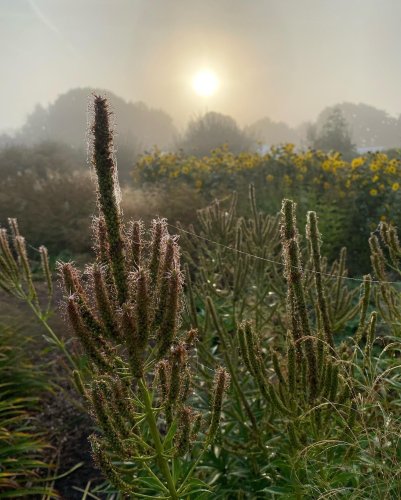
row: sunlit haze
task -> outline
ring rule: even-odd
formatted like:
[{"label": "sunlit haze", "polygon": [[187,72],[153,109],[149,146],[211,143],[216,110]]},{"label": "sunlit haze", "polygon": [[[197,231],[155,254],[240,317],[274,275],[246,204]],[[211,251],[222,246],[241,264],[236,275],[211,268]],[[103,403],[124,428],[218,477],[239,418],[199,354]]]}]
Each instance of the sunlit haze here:
[{"label": "sunlit haze", "polygon": [[[346,101],[373,105],[397,117],[401,111],[400,89],[401,79],[399,21],[401,17],[401,2],[394,0],[263,0],[245,1],[241,0],[151,0],[0,0],[0,54],[2,65],[0,131],[21,126],[37,102],[46,106],[71,88],[92,87],[107,89],[128,101],[142,101],[151,107],[163,109],[171,116],[178,127],[184,127],[190,118],[205,109],[204,96],[214,97],[207,107],[232,116],[242,127],[266,116],[295,126],[307,120],[314,120],[324,107]],[[212,67],[215,76],[193,80],[199,72]],[[218,88],[216,78],[225,86]]]},{"label": "sunlit haze", "polygon": [[204,97],[209,97],[215,94],[219,87],[219,81],[216,75],[213,71],[207,69],[199,72],[194,76],[193,81],[193,88],[197,95]]}]

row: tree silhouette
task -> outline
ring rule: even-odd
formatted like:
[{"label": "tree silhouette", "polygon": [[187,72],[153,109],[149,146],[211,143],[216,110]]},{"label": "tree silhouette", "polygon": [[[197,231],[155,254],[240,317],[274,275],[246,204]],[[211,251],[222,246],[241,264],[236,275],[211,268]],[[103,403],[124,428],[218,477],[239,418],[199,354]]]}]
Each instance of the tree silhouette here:
[{"label": "tree silhouette", "polygon": [[299,144],[300,139],[296,131],[284,122],[274,122],[269,117],[265,117],[246,127],[245,132],[256,141],[262,142],[264,144],[270,146],[278,144],[287,143]]},{"label": "tree silhouette", "polygon": [[320,149],[324,151],[338,151],[346,158],[352,157],[356,153],[356,149],[351,139],[351,136],[347,122],[344,117],[342,111],[337,107],[331,110],[331,112],[319,131],[316,126],[311,126],[308,131],[308,138],[311,144],[314,149]]},{"label": "tree silhouette", "polygon": [[364,148],[374,148],[378,147],[387,148],[399,147],[401,143],[401,119],[390,116],[386,111],[377,108],[363,103],[358,104],[354,103],[345,102],[332,107],[327,107],[320,113],[316,122],[317,130],[321,129],[323,125],[327,120],[334,108],[340,109],[352,133],[353,142],[359,147]]},{"label": "tree silhouette", "polygon": [[231,152],[236,153],[249,149],[252,145],[252,141],[238,126],[234,119],[229,116],[214,112],[209,112],[189,122],[186,132],[183,137],[178,143],[178,147],[186,152],[199,156],[208,155],[210,151],[226,144]]}]

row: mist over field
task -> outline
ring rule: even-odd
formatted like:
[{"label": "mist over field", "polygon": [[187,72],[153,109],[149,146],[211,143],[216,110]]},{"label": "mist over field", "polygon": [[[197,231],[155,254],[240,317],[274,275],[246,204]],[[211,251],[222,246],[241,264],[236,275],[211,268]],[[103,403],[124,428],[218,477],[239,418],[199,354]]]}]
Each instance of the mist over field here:
[{"label": "mist over field", "polygon": [[148,498],[159,500],[247,500],[306,499],[395,500],[401,498],[401,246],[399,233],[401,225],[401,1],[389,0],[0,0],[0,498],[35,498],[43,500],[126,500]]},{"label": "mist over field", "polygon": [[[71,88],[86,87],[106,89],[129,102],[143,102],[152,108],[161,109],[168,113],[177,128],[182,130],[194,115],[207,111],[216,111],[233,117],[242,128],[267,117],[274,122],[284,122],[295,129],[305,122],[315,121],[324,108],[343,102],[364,103],[384,111],[397,120],[401,112],[399,93],[401,70],[397,60],[400,47],[398,28],[401,7],[398,1],[355,0],[351,2],[344,0],[266,1],[244,2],[240,0],[196,1],[157,0],[153,1],[63,0],[3,0],[0,7],[0,48],[3,68],[7,68],[2,79],[0,130],[19,129],[37,104],[46,107]],[[209,98],[198,98],[190,84],[194,74],[205,67],[213,69],[220,81],[219,91]],[[290,131],[285,131],[289,140],[295,136]]]}]

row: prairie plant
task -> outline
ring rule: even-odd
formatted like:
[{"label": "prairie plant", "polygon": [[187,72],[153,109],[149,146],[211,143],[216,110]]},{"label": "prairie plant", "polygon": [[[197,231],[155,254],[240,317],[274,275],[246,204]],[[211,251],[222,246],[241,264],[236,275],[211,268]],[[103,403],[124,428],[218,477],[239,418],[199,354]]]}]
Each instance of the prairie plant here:
[{"label": "prairie plant", "polygon": [[[322,283],[320,247],[316,215],[313,211],[308,214],[307,237],[311,247],[317,299],[316,314],[320,320],[313,324],[307,305],[304,280],[295,217],[295,203],[284,199],[281,215],[281,235],[285,276],[287,283],[287,303],[288,325],[285,354],[280,357],[277,352],[270,353],[275,377],[269,373],[261,345],[261,340],[248,321],[240,326],[238,331],[241,354],[245,365],[254,378],[267,405],[287,420],[288,437],[294,449],[307,443],[308,439],[330,435],[332,425],[327,425],[327,421],[340,415],[347,418],[352,410],[349,400],[352,388],[340,360],[340,355],[334,344],[326,294]],[[335,412],[332,407],[338,403]]]},{"label": "prairie plant", "polygon": [[134,498],[188,498],[208,491],[207,484],[195,476],[196,467],[205,452],[214,440],[217,433],[229,376],[223,368],[217,368],[214,377],[209,419],[195,409],[191,365],[197,334],[193,328],[186,331],[181,328],[182,290],[183,283],[177,239],[168,233],[166,220],[153,220],[150,231],[146,231],[141,222],[135,221],[124,227],[118,196],[117,172],[113,149],[113,139],[109,121],[110,112],[105,98],[94,96],[93,164],[97,180],[98,214],[93,223],[96,260],[82,274],[70,263],[59,263],[59,269],[65,292],[65,304],[69,321],[88,358],[88,370],[74,373],[77,386],[81,389],[98,430],[91,438],[94,459],[110,482],[117,490]]},{"label": "prairie plant", "polygon": [[[260,329],[280,313],[280,299],[285,297],[285,289],[275,261],[279,261],[279,251],[278,218],[258,212],[254,187],[250,185],[249,198],[251,217],[239,217],[236,212],[237,200],[236,192],[232,196],[228,209],[217,201],[205,209],[198,211],[198,217],[200,229],[199,235],[194,234],[194,228],[190,227],[189,233],[182,228],[180,233],[185,258],[188,264],[188,269],[194,276],[198,275],[196,282],[196,293],[200,296],[210,296],[216,304],[219,310],[224,309],[224,313],[229,313],[230,319],[235,325],[251,314]],[[192,322],[196,320],[192,308]]]},{"label": "prairie plant", "polygon": [[401,276],[401,249],[399,241],[397,229],[392,225],[385,222],[380,222],[378,234],[373,233],[369,240],[372,267],[375,277],[378,282],[374,288],[374,296],[376,305],[383,319],[386,323],[392,333],[399,336],[401,317],[401,296],[400,292],[397,288],[396,280]]},{"label": "prairie plant", "polygon": [[33,278],[33,265],[29,259],[27,245],[25,239],[20,233],[17,220],[13,218],[8,219],[9,229],[4,228],[0,228],[0,289],[4,292],[26,303],[30,308],[35,317],[44,326],[46,333],[45,339],[51,344],[61,350],[72,368],[77,367],[77,361],[67,348],[63,339],[58,336],[50,326],[48,321],[52,311],[51,306],[53,291],[53,283],[47,248],[41,245],[39,249],[42,277],[47,289],[47,298],[44,303],[40,300],[38,291]]},{"label": "prairie plant", "polygon": [[[228,210],[216,203],[199,214],[201,231],[198,237],[192,228],[188,231],[181,229],[187,277],[187,302],[185,319],[189,326],[196,326],[200,333],[198,352],[203,376],[207,379],[210,368],[220,359],[224,360],[232,380],[219,447],[208,454],[207,466],[219,470],[235,469],[220,495],[233,494],[236,487],[245,495],[262,491],[279,473],[272,458],[274,449],[296,456],[304,447],[328,438],[341,435],[355,416],[352,407],[353,383],[349,376],[354,352],[349,343],[340,345],[336,338],[356,315],[360,314],[360,328],[366,328],[369,280],[368,276],[360,291],[356,288],[350,289],[343,280],[347,277],[345,248],[341,251],[339,259],[330,266],[321,254],[321,242],[315,212],[308,213],[306,240],[301,247],[295,217],[295,204],[286,200],[280,218],[265,215],[257,211],[254,188],[250,187],[251,217],[247,219],[238,217],[235,211],[235,195]],[[285,276],[280,272],[280,242],[283,248]]]},{"label": "prairie plant", "polygon": [[[285,354],[270,352],[274,376],[268,368],[268,357],[262,348],[261,338],[254,332],[251,323],[245,322],[238,330],[243,361],[259,388],[268,408],[273,411],[271,422],[277,429],[276,434],[282,433],[283,442],[278,448],[288,459],[286,467],[279,458],[276,480],[281,485],[275,492],[291,492],[294,498],[348,495],[353,498],[375,498],[381,491],[384,498],[392,498],[399,493],[401,486],[395,464],[401,452],[395,430],[399,420],[397,407],[399,399],[389,397],[392,388],[399,385],[399,364],[394,358],[400,349],[400,342],[390,342],[381,352],[375,347],[377,323],[377,312],[368,313],[372,281],[370,276],[365,276],[360,288],[360,300],[356,306],[359,312],[359,322],[354,338],[341,343],[335,342],[329,311],[329,299],[322,280],[320,241],[316,214],[309,211],[307,219],[307,239],[310,247],[316,305],[314,314],[308,306],[304,274],[295,221],[295,203],[284,199],[281,214],[281,232],[284,266],[288,289],[287,297],[288,329]],[[370,472],[369,480],[363,482],[364,469]],[[287,475],[287,481],[283,483],[279,478],[283,473]],[[267,487],[264,491],[275,491]]]}]

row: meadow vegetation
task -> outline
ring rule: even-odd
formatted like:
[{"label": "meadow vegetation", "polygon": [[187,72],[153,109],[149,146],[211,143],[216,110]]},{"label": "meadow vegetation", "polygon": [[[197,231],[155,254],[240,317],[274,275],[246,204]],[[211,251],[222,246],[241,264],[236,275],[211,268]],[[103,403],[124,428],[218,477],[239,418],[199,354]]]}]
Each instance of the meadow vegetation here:
[{"label": "meadow vegetation", "polygon": [[[84,194],[96,210],[89,233],[83,221],[81,229],[86,254],[84,266],[61,258],[57,264],[66,329],[51,326],[54,258],[63,252],[54,244],[55,257],[42,245],[37,254],[21,235],[15,218],[0,233],[0,285],[2,293],[22,302],[41,325],[49,345],[65,359],[68,386],[72,387],[79,412],[90,415],[89,433],[93,459],[104,480],[99,485],[83,484],[69,498],[249,499],[312,498],[394,499],[401,496],[399,427],[401,423],[400,403],[401,249],[396,230],[401,173],[399,160],[377,152],[345,161],[338,152],[297,151],[290,145],[274,148],[268,154],[232,153],[223,147],[204,157],[156,151],[139,159],[132,175],[143,196],[131,201],[128,189],[119,190],[108,101],[95,95],[91,151],[97,195]],[[47,477],[39,460],[42,443],[29,425],[24,432],[26,450],[18,444],[27,413],[36,409],[13,384],[21,375],[13,358],[19,351],[5,329],[1,331],[0,371],[9,377],[1,387],[2,397],[11,409],[0,414],[0,427],[8,455],[13,459],[0,469],[8,489],[0,498],[12,497],[18,486],[36,495],[36,480]],[[191,214],[179,222],[152,217],[155,212],[178,215],[176,198]],[[32,383],[45,392],[38,364],[24,377],[24,385]],[[77,209],[85,220],[87,208],[75,199],[64,218],[71,223]],[[43,198],[56,180],[41,172]],[[38,294],[38,281],[46,283],[48,294]],[[159,206],[145,195],[160,192]],[[66,246],[71,254],[81,252],[69,242]],[[50,243],[60,233],[44,235]],[[26,231],[35,231],[34,221]],[[57,495],[48,489],[47,498]]]}]

